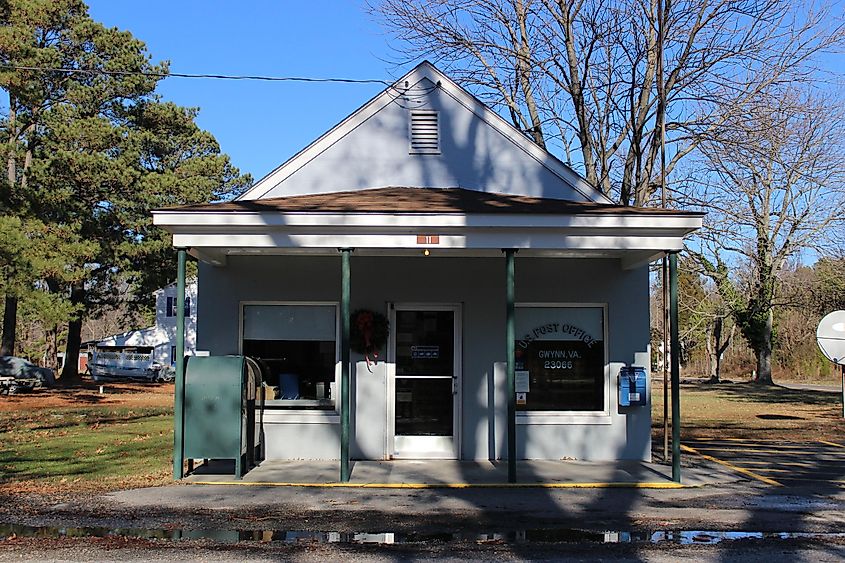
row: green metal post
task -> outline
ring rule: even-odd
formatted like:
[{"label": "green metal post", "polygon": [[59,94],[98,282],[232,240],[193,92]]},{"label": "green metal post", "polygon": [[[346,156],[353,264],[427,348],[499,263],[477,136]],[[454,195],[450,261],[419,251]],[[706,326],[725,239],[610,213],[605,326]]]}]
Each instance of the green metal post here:
[{"label": "green metal post", "polygon": [[508,459],[508,483],[516,483],[516,404],[515,381],[515,274],[514,255],[516,251],[512,249],[505,249],[506,261],[506,334],[507,366],[507,418],[508,432],[507,437]]},{"label": "green metal post", "polygon": [[670,300],[670,330],[671,346],[670,350],[671,364],[672,426],[672,478],[676,483],[681,483],[680,448],[680,387],[679,383],[680,361],[679,319],[678,296],[678,262],[677,251],[669,254]]},{"label": "green metal post", "polygon": [[341,454],[340,481],[344,483],[349,482],[351,473],[350,468],[350,455],[349,451],[350,435],[350,372],[350,295],[351,291],[350,258],[351,249],[345,248],[341,250],[342,263],[341,314],[341,410]]},{"label": "green metal post", "polygon": [[174,480],[181,480],[184,476],[184,470],[183,466],[184,456],[184,384],[185,322],[184,307],[185,303],[186,269],[187,252],[185,248],[178,248],[177,253],[177,284],[175,369],[174,416],[174,439],[173,470]]}]

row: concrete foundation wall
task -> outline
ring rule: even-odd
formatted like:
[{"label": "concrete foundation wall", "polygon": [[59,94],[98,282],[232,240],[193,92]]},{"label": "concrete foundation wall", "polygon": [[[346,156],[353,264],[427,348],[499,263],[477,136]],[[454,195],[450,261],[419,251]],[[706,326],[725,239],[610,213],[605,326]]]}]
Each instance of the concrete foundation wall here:
[{"label": "concrete foundation wall", "polygon": [[[648,268],[622,271],[617,260],[581,259],[537,259],[516,257],[516,303],[603,303],[607,306],[608,414],[602,417],[573,415],[555,423],[518,423],[517,432],[519,458],[608,460],[613,459],[650,459],[650,406],[623,409],[618,406],[616,384],[619,369],[624,363],[649,366]],[[506,459],[505,349],[504,258],[366,257],[352,255],[352,309],[367,308],[389,315],[389,303],[461,304],[463,334],[461,459]],[[340,301],[340,257],[234,257],[222,268],[200,264],[198,348],[214,355],[239,353],[240,302],[245,301]],[[369,372],[362,357],[353,354],[352,382],[353,422],[352,456],[359,459],[382,459],[389,455],[387,439],[389,365],[382,361]],[[330,416],[317,423],[302,420],[308,414],[276,411],[269,416],[265,425],[268,458],[297,459],[336,459],[339,455],[339,418]]]}]

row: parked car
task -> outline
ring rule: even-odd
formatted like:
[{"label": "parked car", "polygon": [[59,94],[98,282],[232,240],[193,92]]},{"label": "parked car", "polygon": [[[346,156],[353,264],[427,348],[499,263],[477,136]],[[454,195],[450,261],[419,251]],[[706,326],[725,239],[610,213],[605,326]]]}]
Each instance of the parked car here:
[{"label": "parked car", "polygon": [[52,369],[38,366],[22,358],[11,356],[0,356],[0,390],[12,394],[22,390],[29,390],[40,387],[49,387],[55,385],[55,374]]}]

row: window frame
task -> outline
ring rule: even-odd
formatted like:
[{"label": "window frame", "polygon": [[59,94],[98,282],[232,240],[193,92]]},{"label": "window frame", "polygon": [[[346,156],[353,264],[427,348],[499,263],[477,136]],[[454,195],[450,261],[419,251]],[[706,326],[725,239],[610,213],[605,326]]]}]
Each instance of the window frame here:
[{"label": "window frame", "polygon": [[[178,296],[167,295],[165,301],[165,318],[175,318],[177,314]],[[190,317],[191,305],[191,297],[186,294],[184,304],[184,311],[186,319]]]},{"label": "window frame", "polygon": [[[604,302],[588,302],[582,303],[560,302],[516,302],[515,307],[515,316],[518,315],[518,309],[542,308],[553,309],[600,309],[602,316],[602,335],[604,364],[603,368],[604,386],[604,409],[591,411],[574,411],[570,410],[548,411],[516,411],[516,424],[521,425],[544,424],[611,424],[611,389],[608,337],[609,333],[608,320],[608,304]],[[516,334],[516,340],[509,345],[515,345],[519,338]]]},{"label": "window frame", "polygon": [[[243,355],[245,309],[248,306],[313,306],[334,307],[335,313],[335,375],[334,379],[336,392],[332,399],[333,403],[330,409],[306,408],[308,406],[319,406],[316,401],[311,405],[302,404],[305,401],[312,401],[307,399],[299,399],[291,400],[275,399],[266,401],[264,406],[270,408],[272,413],[277,414],[285,418],[286,422],[320,423],[331,422],[339,422],[339,416],[340,374],[341,370],[340,359],[340,304],[336,301],[308,301],[247,300],[239,302],[238,341],[238,353]],[[303,407],[301,408],[271,409],[275,406],[280,407]]]}]

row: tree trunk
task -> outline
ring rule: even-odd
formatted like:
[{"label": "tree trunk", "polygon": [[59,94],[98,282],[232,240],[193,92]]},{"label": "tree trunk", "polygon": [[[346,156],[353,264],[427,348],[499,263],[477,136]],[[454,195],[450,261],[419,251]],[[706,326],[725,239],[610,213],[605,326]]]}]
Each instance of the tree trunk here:
[{"label": "tree trunk", "polygon": [[755,351],[757,362],[757,383],[767,385],[774,385],[771,372],[772,342],[773,312],[769,310],[765,324],[761,336],[759,348]]},{"label": "tree trunk", "polygon": [[3,320],[2,342],[0,344],[0,355],[15,355],[16,334],[16,323],[17,315],[18,301],[17,296],[5,295],[5,304]]},{"label": "tree trunk", "polygon": [[[730,333],[724,343],[720,343],[718,339],[716,341],[716,379],[720,381],[721,364],[724,354],[731,342],[735,333],[736,325],[734,324],[731,328]],[[720,319],[721,323],[725,319]]]},{"label": "tree trunk", "polygon": [[17,135],[16,110],[17,106],[15,97],[10,92],[9,96],[8,125],[8,137],[7,142],[8,146],[7,165],[7,179],[9,184],[9,188],[13,193],[15,188],[17,175],[16,159]]},{"label": "tree trunk", "polygon": [[[69,385],[78,384],[81,380],[78,371],[78,358],[81,345],[82,315],[84,314],[80,311],[77,318],[71,319],[68,323],[68,333],[65,357],[66,359],[64,367],[62,371],[61,379],[62,385]],[[75,285],[71,292],[71,303],[75,305],[83,305],[85,298],[85,293],[84,288],[80,285]]]},{"label": "tree trunk", "polygon": [[718,384],[721,380],[721,360],[733,337],[735,329],[735,324],[731,329],[730,333],[724,342],[722,342],[722,335],[724,327],[724,317],[719,316],[713,320],[712,342],[708,335],[707,346],[707,350],[710,372],[709,382]]},{"label": "tree trunk", "polygon": [[719,335],[721,331],[721,319],[717,318],[714,321],[712,335],[708,334],[706,341],[706,351],[708,360],[709,374],[709,382],[718,384],[719,380],[718,353]]},{"label": "tree trunk", "polygon": [[715,355],[713,369],[711,376],[711,380],[715,382],[720,382],[720,376],[721,342],[724,319],[721,317],[717,317],[714,325]]},{"label": "tree trunk", "polygon": [[514,40],[517,57],[517,67],[516,72],[529,114],[532,126],[531,135],[535,143],[545,149],[546,145],[542,128],[542,123],[531,83],[531,52],[528,32],[526,26],[527,13],[522,1],[517,0],[515,7],[519,29],[519,41]]},{"label": "tree trunk", "polygon": [[58,352],[58,326],[54,326],[45,331],[46,349],[45,367],[51,368],[57,373],[59,365],[57,354]]},{"label": "tree trunk", "polygon": [[560,11],[560,23],[563,33],[564,48],[566,55],[565,59],[569,77],[568,90],[577,122],[576,129],[581,149],[585,178],[589,184],[599,190],[603,189],[599,182],[595,158],[593,152],[589,116],[589,111],[585,97],[579,65],[582,55],[575,41],[576,34],[573,29],[574,24],[575,10],[566,0],[558,0],[557,4]]},{"label": "tree trunk", "polygon": [[[16,342],[16,327],[18,303],[18,297],[7,293],[5,297],[5,303],[2,332],[2,341],[0,345],[0,355],[14,355]],[[14,197],[17,175],[16,148],[17,141],[16,130],[16,111],[17,105],[15,97],[9,92],[8,129],[8,137],[7,174],[8,188]]]}]

